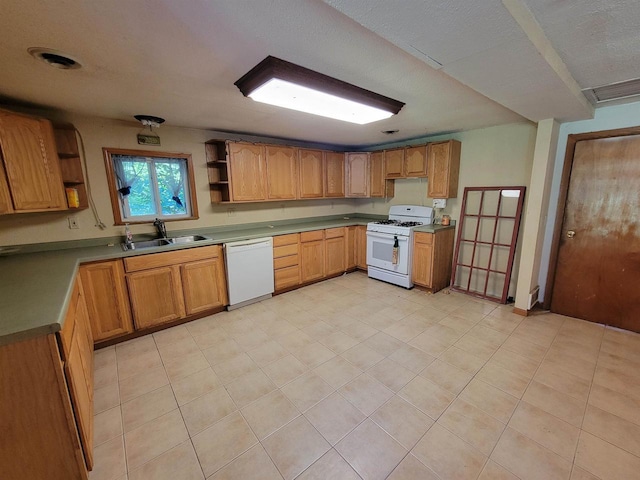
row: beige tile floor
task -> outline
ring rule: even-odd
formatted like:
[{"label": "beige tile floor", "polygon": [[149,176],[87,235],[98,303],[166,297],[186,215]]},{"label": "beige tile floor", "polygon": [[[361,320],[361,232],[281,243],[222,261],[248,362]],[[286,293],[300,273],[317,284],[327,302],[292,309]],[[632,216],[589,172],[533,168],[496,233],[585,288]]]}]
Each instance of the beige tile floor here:
[{"label": "beige tile floor", "polygon": [[307,287],[231,312],[225,312],[99,351],[95,355],[95,467],[90,480],[288,479],[541,479],[604,480],[640,478],[640,336],[553,314],[541,314],[524,318],[511,313],[511,309],[458,294],[442,292],[432,295],[416,289],[409,291],[354,273]]}]

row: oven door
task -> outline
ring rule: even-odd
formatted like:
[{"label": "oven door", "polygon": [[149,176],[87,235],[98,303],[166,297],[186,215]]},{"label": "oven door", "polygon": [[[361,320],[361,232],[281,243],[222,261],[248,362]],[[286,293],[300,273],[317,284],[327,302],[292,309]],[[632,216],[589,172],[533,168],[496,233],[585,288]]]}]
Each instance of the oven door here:
[{"label": "oven door", "polygon": [[[410,237],[367,231],[367,265],[375,267],[405,275],[409,273],[410,251]],[[394,241],[396,237],[398,240],[398,260],[396,264],[392,262]]]}]

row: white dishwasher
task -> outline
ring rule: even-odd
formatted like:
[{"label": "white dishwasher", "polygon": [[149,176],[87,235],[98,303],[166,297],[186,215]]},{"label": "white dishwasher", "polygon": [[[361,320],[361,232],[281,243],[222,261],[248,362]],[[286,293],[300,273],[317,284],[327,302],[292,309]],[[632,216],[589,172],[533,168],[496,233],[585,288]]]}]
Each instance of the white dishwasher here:
[{"label": "white dishwasher", "polygon": [[234,242],[224,244],[229,300],[230,304],[228,308],[230,310],[271,297],[274,290],[273,241],[271,237]]}]

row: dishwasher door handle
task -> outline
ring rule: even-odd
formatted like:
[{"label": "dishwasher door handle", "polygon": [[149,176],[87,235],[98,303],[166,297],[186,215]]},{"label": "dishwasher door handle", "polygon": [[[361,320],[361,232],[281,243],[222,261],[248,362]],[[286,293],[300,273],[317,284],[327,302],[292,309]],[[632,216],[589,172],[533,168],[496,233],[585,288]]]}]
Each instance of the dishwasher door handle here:
[{"label": "dishwasher door handle", "polygon": [[263,247],[268,248],[272,247],[272,238],[265,239],[265,238],[258,239],[224,244],[228,252],[238,252],[250,249],[258,248]]}]

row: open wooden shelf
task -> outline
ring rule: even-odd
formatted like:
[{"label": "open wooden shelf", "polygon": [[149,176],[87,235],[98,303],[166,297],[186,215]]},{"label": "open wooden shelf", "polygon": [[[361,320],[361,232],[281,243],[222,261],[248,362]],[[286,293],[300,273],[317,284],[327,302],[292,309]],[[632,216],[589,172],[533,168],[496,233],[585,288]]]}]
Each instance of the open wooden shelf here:
[{"label": "open wooden shelf", "polygon": [[68,124],[54,126],[54,132],[58,157],[60,161],[60,165],[63,183],[66,188],[74,188],[78,193],[79,203],[79,207],[68,207],[72,210],[88,209],[88,200],[85,182],[75,129],[73,125]]}]

